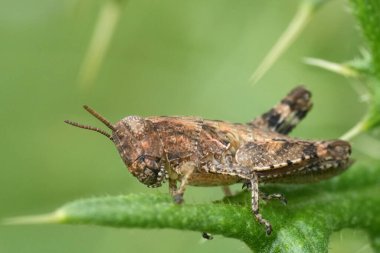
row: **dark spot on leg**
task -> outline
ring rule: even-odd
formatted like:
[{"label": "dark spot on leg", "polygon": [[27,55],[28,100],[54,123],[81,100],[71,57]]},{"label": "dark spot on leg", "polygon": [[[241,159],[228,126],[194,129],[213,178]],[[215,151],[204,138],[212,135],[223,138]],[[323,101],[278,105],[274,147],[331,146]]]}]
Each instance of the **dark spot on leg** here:
[{"label": "dark spot on leg", "polygon": [[276,110],[272,109],[268,112],[263,114],[262,117],[268,124],[268,127],[271,128],[275,127],[278,123],[279,120],[281,116]]},{"label": "dark spot on leg", "polygon": [[286,105],[290,107],[289,108],[293,111],[295,108],[297,104],[296,105],[295,101],[287,99],[288,98],[286,98],[282,100],[281,103]]},{"label": "dark spot on leg", "polygon": [[295,126],[295,125],[288,124],[290,125],[286,125],[286,126],[281,128],[281,132],[280,130],[279,133],[286,134],[290,133],[293,129]]},{"label": "dark spot on leg", "polygon": [[308,112],[308,110],[300,110],[299,112],[298,110],[296,114],[295,114],[297,118],[301,120],[302,119],[305,117]]},{"label": "dark spot on leg", "polygon": [[279,121],[279,120],[281,116],[280,114],[272,114],[268,119],[268,126],[271,127],[276,127],[278,125]]}]

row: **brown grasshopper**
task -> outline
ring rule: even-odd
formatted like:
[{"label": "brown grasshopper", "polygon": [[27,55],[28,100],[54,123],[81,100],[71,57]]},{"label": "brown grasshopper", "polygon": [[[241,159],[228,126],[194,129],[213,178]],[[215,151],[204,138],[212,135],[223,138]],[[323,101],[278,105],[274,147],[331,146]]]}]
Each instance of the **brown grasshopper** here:
[{"label": "brown grasshopper", "polygon": [[83,106],[87,111],[101,121],[111,130],[112,134],[98,128],[83,125],[69,121],[64,121],[74,126],[98,132],[109,138],[116,146],[122,159],[132,174],[141,182],[149,187],[159,187],[167,179],[169,183],[169,191],[176,203],[182,203],[185,190],[187,185],[201,186],[223,186],[242,182],[251,192],[251,198],[252,212],[258,222],[264,225],[268,236],[272,230],[271,224],[259,213],[259,197],[266,199],[277,199],[287,202],[282,194],[265,195],[259,191],[259,183],[306,183],[329,178],[342,172],[351,164],[350,156],[351,148],[349,143],[341,140],[319,141],[311,141],[295,139],[286,135],[306,116],[312,106],[311,93],[301,86],[294,89],[278,104],[261,116],[246,124],[233,123],[216,120],[206,120],[199,117],[169,117],[165,116],[155,117],[128,116],[113,125],[107,120],[88,106]]}]

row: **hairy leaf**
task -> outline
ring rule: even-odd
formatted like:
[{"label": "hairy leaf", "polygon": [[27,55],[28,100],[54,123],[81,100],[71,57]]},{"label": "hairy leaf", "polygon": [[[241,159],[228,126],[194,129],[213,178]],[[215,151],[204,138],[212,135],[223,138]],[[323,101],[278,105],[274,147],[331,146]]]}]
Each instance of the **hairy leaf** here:
[{"label": "hairy leaf", "polygon": [[359,228],[368,232],[373,239],[374,246],[378,247],[378,243],[380,223],[380,176],[380,166],[372,167],[357,165],[341,176],[325,182],[309,185],[268,186],[261,188],[266,192],[281,192],[286,194],[289,202],[288,207],[275,202],[267,203],[261,202],[263,215],[272,222],[274,233],[270,236],[266,236],[263,227],[254,220],[250,210],[250,196],[247,191],[210,204],[185,204],[181,206],[172,203],[171,198],[165,194],[134,194],[125,196],[103,197],[79,200],[65,205],[52,214],[46,216],[21,218],[12,222],[27,223],[45,223],[88,224],[116,227],[139,228],[173,228],[183,230],[204,231],[242,240],[252,249],[256,252],[327,252],[328,240],[331,233],[344,228]]}]

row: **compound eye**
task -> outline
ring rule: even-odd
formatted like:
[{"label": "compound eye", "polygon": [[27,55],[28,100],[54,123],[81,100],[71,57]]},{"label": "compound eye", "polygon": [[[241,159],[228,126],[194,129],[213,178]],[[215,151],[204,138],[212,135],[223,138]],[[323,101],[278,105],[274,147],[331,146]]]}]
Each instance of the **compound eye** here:
[{"label": "compound eye", "polygon": [[150,156],[142,155],[138,157],[137,160],[140,165],[140,167],[145,167],[145,166],[150,168],[154,170],[159,169],[159,165],[158,164],[160,160],[159,158],[152,157]]},{"label": "compound eye", "polygon": [[150,156],[146,155],[140,155],[136,160],[136,167],[141,169],[137,170],[135,175],[138,179],[141,182],[146,185],[150,187],[156,187],[160,186],[165,177],[165,174],[160,170],[162,170],[160,164],[160,158]]},{"label": "compound eye", "polygon": [[166,171],[164,166],[161,166],[159,170],[155,170],[147,169],[151,171],[149,172],[147,171],[146,173],[152,173],[149,177],[145,178],[145,180],[143,183],[147,185],[147,186],[151,188],[160,187],[164,182],[165,184],[166,179],[168,179],[168,174]]},{"label": "compound eye", "polygon": [[151,185],[156,183],[157,181],[157,173],[151,169],[147,167],[146,167],[143,172],[144,176],[143,174],[143,183],[147,185]]},{"label": "compound eye", "polygon": [[143,163],[145,162],[145,156],[144,155],[140,155],[137,159],[138,162]]},{"label": "compound eye", "polygon": [[153,170],[158,170],[159,168],[159,166],[155,160],[147,159],[145,159],[145,164],[147,167],[152,169]]}]

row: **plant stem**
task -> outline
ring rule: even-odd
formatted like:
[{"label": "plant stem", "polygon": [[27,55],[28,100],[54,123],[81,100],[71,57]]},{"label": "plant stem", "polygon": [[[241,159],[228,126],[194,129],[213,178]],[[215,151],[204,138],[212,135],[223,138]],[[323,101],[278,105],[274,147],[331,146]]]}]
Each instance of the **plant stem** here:
[{"label": "plant stem", "polygon": [[307,25],[315,11],[324,1],[313,1],[305,0],[299,7],[299,9],[286,29],[282,34],[276,43],[265,57],[259,66],[250,77],[250,81],[254,84],[258,82],[261,78],[295,40]]},{"label": "plant stem", "polygon": [[361,120],[349,130],[339,138],[346,141],[350,140],[362,132],[366,130],[367,121],[368,117],[366,116]]},{"label": "plant stem", "polygon": [[122,5],[123,1],[115,0],[107,0],[102,7],[95,28],[94,32],[91,39],[85,56],[81,66],[78,79],[81,86],[87,88],[95,79],[105,56],[115,30],[117,24],[121,15]]}]

